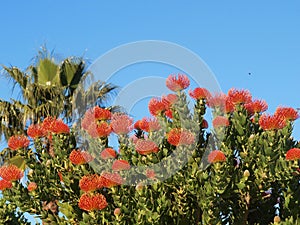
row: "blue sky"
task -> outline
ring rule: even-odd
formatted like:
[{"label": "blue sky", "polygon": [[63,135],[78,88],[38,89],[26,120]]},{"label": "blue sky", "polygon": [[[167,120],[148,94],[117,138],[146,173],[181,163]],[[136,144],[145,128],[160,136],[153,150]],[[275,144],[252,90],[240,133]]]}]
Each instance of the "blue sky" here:
[{"label": "blue sky", "polygon": [[[226,92],[232,87],[249,89],[255,98],[265,99],[269,105],[269,111],[272,113],[278,105],[300,107],[299,89],[300,77],[300,1],[294,1],[224,1],[157,1],[75,1],[65,0],[21,1],[11,0],[1,2],[0,21],[0,64],[17,66],[25,69],[29,64],[41,45],[46,44],[49,49],[54,49],[60,58],[72,55],[83,56],[92,61],[113,48],[125,43],[143,40],[162,40],[176,43],[191,50],[200,56],[208,65],[216,76],[223,91]],[[130,78],[130,74],[168,75],[171,69],[152,67],[148,65],[125,70],[120,80],[123,82]],[[10,88],[5,79],[0,78],[0,98],[8,98],[10,94]],[[296,121],[294,136],[300,139],[300,122]]]},{"label": "blue sky", "polygon": [[[71,55],[84,56],[91,62],[104,53],[117,46],[130,42],[144,40],[162,40],[176,43],[191,50],[200,56],[208,65],[216,76],[224,93],[231,87],[250,89],[254,97],[265,99],[269,105],[269,111],[273,112],[278,105],[299,107],[298,88],[300,69],[300,3],[295,1],[284,3],[280,1],[253,1],[249,2],[241,1],[218,2],[212,1],[118,1],[49,1],[30,1],[23,3],[13,0],[3,2],[1,6],[0,21],[1,26],[0,47],[0,64],[17,66],[21,68],[26,68],[41,45],[46,44],[49,49],[53,49],[61,57],[66,57]],[[0,88],[0,97],[5,98],[9,95],[10,91],[7,87],[5,79],[1,78]],[[147,67],[147,71],[139,71],[143,68],[137,68],[130,72],[151,73],[151,68]],[[168,75],[169,70],[163,70],[158,71],[154,69],[156,73]],[[295,136],[300,137],[299,133],[298,122],[296,122]],[[130,73],[125,73],[121,80],[129,78]]]}]

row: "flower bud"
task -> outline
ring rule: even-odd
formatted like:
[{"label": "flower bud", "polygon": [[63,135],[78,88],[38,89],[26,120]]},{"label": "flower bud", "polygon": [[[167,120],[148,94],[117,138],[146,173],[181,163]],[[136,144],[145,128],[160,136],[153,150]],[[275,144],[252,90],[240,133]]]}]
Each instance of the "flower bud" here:
[{"label": "flower bud", "polygon": [[279,223],[281,220],[279,216],[275,216],[274,219],[274,223]]},{"label": "flower bud", "polygon": [[115,208],[114,213],[115,216],[119,216],[121,212],[121,209],[119,208]]},{"label": "flower bud", "polygon": [[249,170],[245,170],[243,175],[245,176],[243,177],[249,177],[250,175],[250,174]]}]

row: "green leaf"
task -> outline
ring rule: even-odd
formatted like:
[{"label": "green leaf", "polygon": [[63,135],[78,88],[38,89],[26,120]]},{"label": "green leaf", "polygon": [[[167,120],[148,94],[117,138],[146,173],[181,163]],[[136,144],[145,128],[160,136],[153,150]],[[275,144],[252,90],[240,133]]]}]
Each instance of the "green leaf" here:
[{"label": "green leaf", "polygon": [[15,156],[10,159],[9,158],[9,163],[14,165],[18,167],[19,169],[24,170],[26,165],[25,159],[21,156],[17,156],[19,155]]},{"label": "green leaf", "polygon": [[[51,60],[47,58],[43,59],[42,58],[39,62],[37,70],[38,72],[38,82],[41,84],[46,85],[57,84],[59,80],[58,71],[58,65],[57,65]],[[48,83],[49,82],[51,83]]]}]

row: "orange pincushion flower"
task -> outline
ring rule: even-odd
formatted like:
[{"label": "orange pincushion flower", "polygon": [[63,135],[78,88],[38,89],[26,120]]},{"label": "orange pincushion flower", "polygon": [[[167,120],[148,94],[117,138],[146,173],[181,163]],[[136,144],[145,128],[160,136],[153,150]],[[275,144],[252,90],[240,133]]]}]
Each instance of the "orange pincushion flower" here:
[{"label": "orange pincushion flower", "polygon": [[154,179],[156,175],[154,170],[152,169],[147,169],[146,172],[146,176],[150,179]]},{"label": "orange pincushion flower", "polygon": [[184,145],[188,145],[192,144],[195,140],[195,138],[194,134],[187,130],[182,129],[178,128],[174,128],[170,130],[170,131],[167,135],[167,141],[172,145],[177,146]]},{"label": "orange pincushion flower", "polygon": [[28,147],[30,142],[28,138],[24,135],[14,135],[16,136],[11,136],[8,141],[8,147],[12,150],[17,150],[22,148],[26,148]]},{"label": "orange pincushion flower", "polygon": [[108,204],[104,195],[98,193],[93,195],[89,193],[85,193],[80,197],[78,205],[81,209],[86,211],[101,210],[107,207]]},{"label": "orange pincushion flower", "polygon": [[89,152],[78,150],[73,150],[70,154],[69,158],[72,163],[76,165],[80,165],[90,162],[94,159],[93,156],[88,153]]},{"label": "orange pincushion flower", "polygon": [[37,184],[34,182],[30,182],[27,187],[27,188],[29,192],[33,191],[37,189]]},{"label": "orange pincushion flower", "polygon": [[195,88],[192,92],[190,89],[189,94],[193,99],[199,100],[202,99],[209,99],[211,96],[210,92],[205,88],[202,88],[199,87]]},{"label": "orange pincushion flower", "polygon": [[268,108],[268,107],[267,103],[263,100],[257,100],[250,102],[246,104],[245,103],[245,107],[249,114],[252,115],[255,113],[258,113],[266,111]]},{"label": "orange pincushion flower", "polygon": [[135,144],[135,149],[139,154],[144,155],[150,154],[152,153],[156,153],[160,150],[159,149],[156,143],[150,140],[139,139]]},{"label": "orange pincushion flower", "polygon": [[65,133],[69,133],[70,131],[70,130],[67,124],[64,123],[61,119],[57,119],[52,117],[48,117],[46,118],[45,118],[42,124],[42,128],[45,132],[59,134]]},{"label": "orange pincushion flower", "polygon": [[98,188],[103,188],[101,187],[109,188],[120,185],[124,182],[123,178],[119,174],[115,172],[113,173],[103,172],[100,176],[98,184]]},{"label": "orange pincushion flower", "polygon": [[5,180],[9,181],[13,181],[18,180],[22,178],[24,174],[23,173],[18,167],[12,164],[10,165],[5,165],[1,167],[0,168],[0,177],[1,177]]},{"label": "orange pincushion flower", "polygon": [[165,111],[165,115],[169,118],[172,119],[173,117],[173,113],[171,109],[169,109]]},{"label": "orange pincushion flower", "polygon": [[288,150],[286,154],[286,160],[299,160],[300,158],[300,149],[298,148],[293,148],[289,150]]},{"label": "orange pincushion flower", "polygon": [[92,111],[94,114],[94,118],[97,120],[107,120],[111,119],[111,112],[109,110],[102,108],[98,107],[100,106],[95,106]]},{"label": "orange pincushion flower", "polygon": [[169,108],[178,101],[178,96],[175,94],[169,94],[166,96],[162,96],[162,99],[161,100],[163,104],[164,104],[167,109]]},{"label": "orange pincushion flower", "polygon": [[0,191],[4,191],[3,190],[12,188],[13,186],[11,181],[7,181],[3,179],[1,180],[0,181]]},{"label": "orange pincushion flower", "polygon": [[93,191],[97,189],[99,184],[99,176],[95,174],[91,175],[86,175],[81,178],[79,182],[79,186],[82,191],[86,192]]},{"label": "orange pincushion flower", "polygon": [[228,91],[228,96],[230,100],[234,105],[242,103],[246,103],[244,104],[251,102],[252,97],[250,92],[247,90],[238,90],[233,88]]},{"label": "orange pincushion flower", "polygon": [[115,150],[111,148],[106,148],[100,153],[100,157],[105,160],[107,159],[116,158],[117,156],[117,155]]},{"label": "orange pincushion flower", "polygon": [[230,123],[229,122],[228,118],[223,116],[217,116],[213,119],[212,123],[214,128],[224,127],[229,126]]},{"label": "orange pincushion flower", "polygon": [[260,127],[264,130],[275,130],[284,128],[286,126],[286,122],[284,118],[278,115],[273,115],[263,114],[259,119],[259,123]]},{"label": "orange pincushion flower", "polygon": [[298,114],[297,110],[294,109],[290,107],[278,107],[275,112],[275,115],[277,115],[284,118],[284,119],[288,120],[293,121],[299,118],[299,114]]},{"label": "orange pincushion flower", "polygon": [[27,135],[32,138],[34,139],[39,138],[45,136],[46,131],[45,133],[45,131],[40,124],[32,124],[28,127],[27,131]]},{"label": "orange pincushion flower", "polygon": [[219,108],[223,110],[225,109],[226,102],[227,98],[227,95],[223,93],[220,93],[216,94],[212,96],[211,95],[207,101],[207,105],[212,108]]},{"label": "orange pincushion flower", "polygon": [[167,110],[166,106],[165,105],[162,101],[162,100],[156,98],[152,98],[149,102],[148,106],[149,110],[149,113],[150,111],[151,115],[156,116],[160,115],[163,112]]},{"label": "orange pincushion flower", "polygon": [[133,119],[128,116],[129,115],[123,114],[121,114],[117,113],[112,115],[111,124],[110,124],[112,129],[114,133],[119,134],[126,134],[130,132],[133,128]]},{"label": "orange pincushion flower", "polygon": [[211,152],[210,153],[208,156],[208,162],[211,163],[221,162],[226,161],[226,157],[223,152],[222,152],[218,150],[215,150]]},{"label": "orange pincushion flower", "polygon": [[112,170],[117,171],[125,170],[129,170],[130,168],[130,163],[129,165],[128,161],[124,160],[119,159],[121,160],[115,160],[112,165]]},{"label": "orange pincushion flower", "polygon": [[166,80],[166,86],[171,90],[175,92],[180,91],[187,88],[190,84],[190,81],[186,75],[182,74],[178,74],[177,78],[176,75],[169,75],[167,79]]},{"label": "orange pincushion flower", "polygon": [[138,130],[142,130],[148,132],[149,132],[149,120],[148,122],[147,118],[143,118],[143,119],[136,121],[135,125],[134,123],[134,128]]},{"label": "orange pincushion flower", "polygon": [[106,122],[102,121],[98,123],[94,122],[91,123],[88,128],[87,131],[90,136],[94,138],[102,137],[106,137],[109,136],[112,131],[112,129],[110,125]]}]

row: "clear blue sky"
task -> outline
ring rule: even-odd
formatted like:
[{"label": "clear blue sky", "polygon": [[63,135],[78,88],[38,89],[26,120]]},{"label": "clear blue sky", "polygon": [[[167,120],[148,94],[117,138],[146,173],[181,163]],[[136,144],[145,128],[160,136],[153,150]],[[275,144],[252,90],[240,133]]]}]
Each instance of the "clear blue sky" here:
[{"label": "clear blue sky", "polygon": [[[0,64],[17,66],[25,69],[41,45],[45,44],[63,57],[74,55],[79,56],[83,55],[91,61],[118,45],[141,40],[161,40],[173,42],[188,48],[200,56],[209,66],[216,76],[224,93],[231,87],[250,89],[254,97],[265,99],[269,105],[269,111],[272,113],[278,105],[300,107],[299,89],[300,77],[300,1],[294,1],[221,1],[171,1],[167,0],[141,1],[76,1],[65,0],[21,1],[11,0],[1,2],[0,19]],[[10,87],[2,77],[0,83],[0,98],[8,98],[10,91]],[[295,137],[300,138],[300,121],[295,124]],[[154,71],[139,71],[143,74],[154,72],[161,76],[161,71]]]},{"label": "clear blue sky", "polygon": [[[250,89],[254,97],[265,99],[269,105],[270,112],[274,111],[277,105],[300,107],[299,93],[300,57],[300,3],[296,1],[283,2],[279,1],[195,1],[71,1],[53,1],[47,0],[22,2],[13,0],[1,3],[0,22],[1,27],[0,44],[0,64],[17,66],[23,68],[29,65],[31,58],[35,55],[42,44],[47,44],[48,49],[53,49],[63,57],[74,55],[83,55],[91,61],[118,45],[141,40],[163,40],[173,42],[188,48],[200,56],[209,66],[215,74],[224,93],[231,87]],[[1,78],[0,88],[0,97],[6,98],[8,92],[5,80]],[[295,136],[300,138],[300,123],[296,122]]]}]

